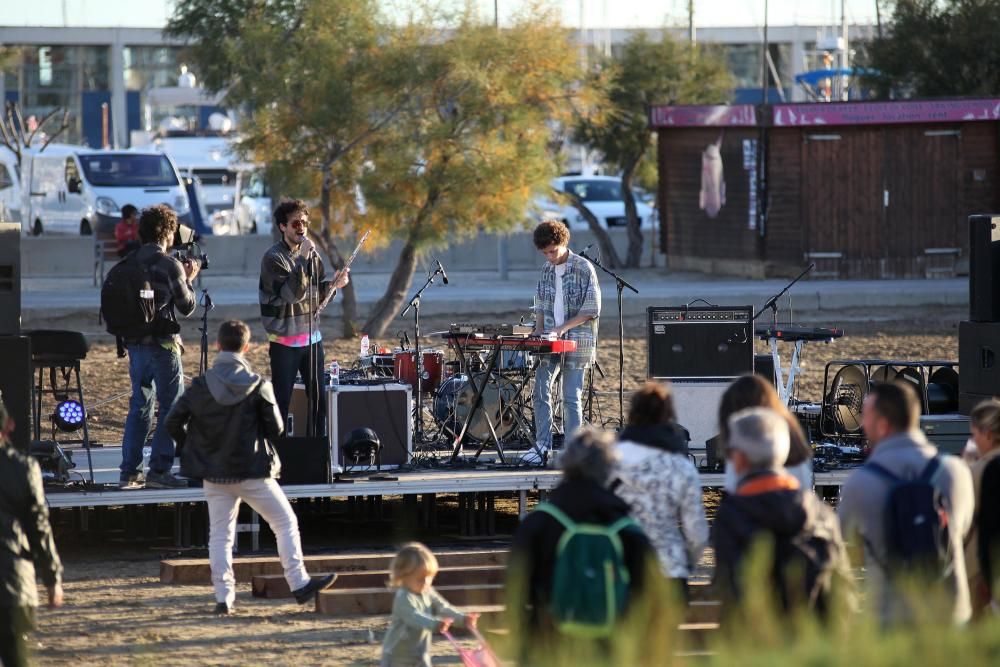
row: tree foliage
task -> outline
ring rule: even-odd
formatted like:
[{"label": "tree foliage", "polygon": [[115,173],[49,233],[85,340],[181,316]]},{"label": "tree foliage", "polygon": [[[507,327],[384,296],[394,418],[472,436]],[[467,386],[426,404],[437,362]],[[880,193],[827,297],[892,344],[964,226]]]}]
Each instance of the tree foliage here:
[{"label": "tree foliage", "polygon": [[888,98],[993,95],[1000,92],[1000,49],[997,45],[997,36],[1000,32],[1000,0],[896,0],[891,5],[891,15],[881,38],[876,38],[866,51],[869,67],[875,72],[868,78],[879,97]]},{"label": "tree foliage", "polygon": [[626,266],[639,266],[643,241],[631,186],[636,172],[653,143],[653,133],[649,126],[649,107],[658,104],[713,104],[726,102],[732,86],[732,78],[720,54],[711,49],[679,42],[664,32],[660,40],[652,40],[644,33],[638,33],[626,42],[617,57],[603,60],[599,69],[592,74],[590,83],[601,90],[608,100],[604,113],[580,117],[575,135],[577,141],[602,154],[607,164],[616,167],[622,176],[623,194],[628,224],[629,243]]}]

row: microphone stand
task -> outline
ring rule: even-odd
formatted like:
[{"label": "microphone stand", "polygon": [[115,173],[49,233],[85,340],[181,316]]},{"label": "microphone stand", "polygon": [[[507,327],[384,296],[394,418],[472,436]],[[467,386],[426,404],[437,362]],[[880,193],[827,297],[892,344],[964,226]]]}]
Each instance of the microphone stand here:
[{"label": "microphone stand", "polygon": [[795,284],[811,271],[815,268],[815,263],[810,263],[801,273],[790,282],[778,293],[770,298],[753,317],[751,321],[756,321],[766,310],[771,309],[772,315],[772,327],[776,328],[777,324],[777,301]]},{"label": "microphone stand", "polygon": [[[315,437],[318,429],[317,419],[320,396],[320,387],[323,370],[316,367],[318,362],[317,352],[313,344],[313,336],[315,324],[317,298],[315,281],[317,277],[316,264],[317,257],[313,252],[307,259],[307,300],[309,305],[308,346],[308,366],[310,370],[308,382],[303,378],[306,388],[307,407],[306,420],[306,437]],[[330,464],[335,465],[336,461]]]},{"label": "microphone stand", "polygon": [[416,414],[414,439],[415,443],[423,444],[423,425],[422,386],[424,369],[420,344],[420,302],[422,294],[434,281],[437,276],[444,273],[439,265],[428,277],[424,284],[413,296],[406,307],[400,314],[400,318],[404,318],[412,307],[414,311],[414,325],[415,329],[414,348],[414,363],[416,371],[416,394],[415,398]]},{"label": "microphone stand", "polygon": [[624,426],[624,333],[622,300],[625,286],[638,295],[638,290],[618,274],[604,266],[598,259],[589,257],[584,250],[580,255],[602,270],[616,281],[617,293],[618,322],[619,336],[619,428]]},{"label": "microphone stand", "polygon": [[207,369],[208,363],[208,312],[215,308],[207,289],[202,289],[202,294],[200,304],[203,308],[203,312],[201,320],[201,326],[199,330],[201,334],[200,349],[199,375],[203,375]]}]

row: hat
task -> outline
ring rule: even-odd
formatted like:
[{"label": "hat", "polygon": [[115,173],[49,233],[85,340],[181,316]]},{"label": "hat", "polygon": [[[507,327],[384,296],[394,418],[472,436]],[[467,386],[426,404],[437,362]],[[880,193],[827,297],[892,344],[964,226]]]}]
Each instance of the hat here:
[{"label": "hat", "polygon": [[739,411],[732,415],[728,421],[729,433],[728,449],[741,451],[745,454],[752,468],[759,469],[782,467],[787,459],[790,447],[790,437],[788,424],[784,417],[772,409],[756,407]]}]

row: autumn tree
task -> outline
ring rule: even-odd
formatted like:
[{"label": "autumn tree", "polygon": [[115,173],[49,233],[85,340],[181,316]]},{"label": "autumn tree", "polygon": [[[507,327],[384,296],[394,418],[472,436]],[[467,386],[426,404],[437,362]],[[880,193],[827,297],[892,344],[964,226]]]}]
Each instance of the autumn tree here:
[{"label": "autumn tree", "polygon": [[549,181],[560,172],[548,149],[551,133],[546,123],[568,120],[575,105],[582,104],[580,89],[574,85],[580,75],[568,32],[559,26],[553,15],[535,7],[500,30],[478,21],[472,13],[461,14],[443,33],[419,46],[424,81],[413,109],[388,132],[383,133],[371,144],[370,157],[373,167],[363,179],[365,197],[387,234],[403,243],[390,283],[365,324],[365,331],[380,336],[404,304],[418,259],[427,252],[483,233],[508,231],[524,226],[533,200],[547,191]]},{"label": "autumn tree", "polygon": [[590,84],[600,89],[607,100],[607,107],[602,114],[581,116],[576,128],[576,141],[601,154],[607,164],[621,173],[623,198],[627,220],[628,246],[625,265],[638,268],[641,259],[643,242],[633,189],[635,175],[654,140],[648,114],[649,108],[657,104],[715,104],[727,101],[733,82],[724,61],[719,53],[709,48],[679,42],[664,31],[659,40],[652,40],[644,32],[638,32],[622,45],[620,52],[613,57],[601,60],[591,77]]}]

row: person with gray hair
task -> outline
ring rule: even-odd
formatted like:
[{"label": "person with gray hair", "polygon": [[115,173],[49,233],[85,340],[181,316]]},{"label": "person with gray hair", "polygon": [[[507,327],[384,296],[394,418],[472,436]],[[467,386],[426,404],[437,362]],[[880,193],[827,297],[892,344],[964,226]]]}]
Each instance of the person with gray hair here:
[{"label": "person with gray hair", "polygon": [[771,585],[780,611],[787,612],[802,608],[813,609],[823,618],[829,617],[832,589],[847,584],[847,556],[836,515],[811,491],[801,489],[798,480],[784,470],[783,465],[788,455],[790,438],[787,422],[783,416],[768,408],[749,408],[733,414],[728,421],[727,466],[734,467],[736,484],[722,500],[713,530],[716,564],[715,587],[723,598],[727,614],[738,607],[746,593],[744,574],[747,558],[759,541],[770,541],[773,546],[768,555],[771,561],[767,570],[772,573]]},{"label": "person with gray hair", "polygon": [[[622,548],[624,565],[628,571],[628,604],[657,583],[649,579],[658,573],[655,552],[647,537],[635,523],[628,521],[629,505],[607,488],[617,457],[613,436],[594,428],[586,427],[576,431],[565,447],[558,461],[563,473],[562,481],[550,494],[545,503],[525,517],[515,533],[511,550],[506,596],[511,636],[517,643],[515,650],[519,664],[546,664],[556,657],[551,652],[567,645],[559,641],[559,620],[553,610],[554,583],[561,539],[567,529],[566,523],[612,529],[616,524],[627,526],[616,532]],[[581,571],[578,579],[582,583],[588,581],[588,574]],[[568,643],[579,645],[575,639]]]}]

